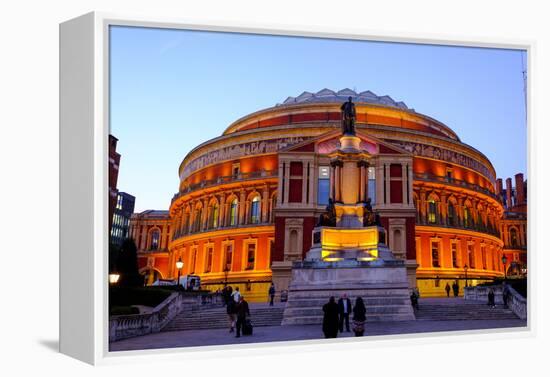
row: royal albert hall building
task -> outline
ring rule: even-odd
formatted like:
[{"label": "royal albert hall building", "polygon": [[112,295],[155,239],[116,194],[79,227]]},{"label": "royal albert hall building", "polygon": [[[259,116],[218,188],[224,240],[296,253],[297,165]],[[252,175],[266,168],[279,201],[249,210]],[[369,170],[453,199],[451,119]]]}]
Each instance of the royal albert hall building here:
[{"label": "royal albert hall building", "polygon": [[[140,270],[154,272],[156,278],[177,278],[176,262],[181,258],[185,265],[179,273],[200,275],[203,289],[217,290],[227,284],[239,288],[250,301],[266,300],[269,286],[273,280],[278,293],[288,288],[292,262],[303,258],[312,245],[312,232],[333,193],[329,192],[330,180],[337,179],[337,167],[332,166],[328,155],[338,148],[341,134],[341,104],[351,96],[356,106],[356,135],[362,139],[361,146],[372,156],[367,166],[361,166],[362,199],[370,198],[374,210],[378,212],[388,235],[386,241],[397,258],[405,258],[411,287],[417,286],[424,297],[445,295],[445,283],[474,284],[504,276],[502,222],[505,208],[492,164],[483,153],[464,143],[451,128],[428,116],[418,113],[388,96],[378,96],[369,91],[360,93],[347,89],[337,92],[325,89],[315,93],[305,92],[297,97],[289,97],[283,103],[245,116],[228,126],[222,135],[199,145],[188,153],[179,166],[180,185],[167,211],[151,211],[133,215],[131,233],[138,246]],[[519,252],[508,260],[519,259]],[[521,233],[521,241],[525,245],[525,234]]]}]

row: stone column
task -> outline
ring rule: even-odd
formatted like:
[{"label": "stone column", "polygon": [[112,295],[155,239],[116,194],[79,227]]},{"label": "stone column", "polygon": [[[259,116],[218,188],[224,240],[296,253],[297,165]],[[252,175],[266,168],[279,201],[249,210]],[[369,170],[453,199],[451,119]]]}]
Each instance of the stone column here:
[{"label": "stone column", "polygon": [[340,180],[341,171],[340,167],[338,163],[336,163],[335,168],[335,201],[341,201],[341,185],[340,187],[341,178]]},{"label": "stone column", "polygon": [[365,202],[366,200],[366,194],[365,196],[366,188],[366,169],[365,167],[366,161],[359,161],[358,165],[360,169],[360,173],[359,192],[359,201],[361,202]]},{"label": "stone column", "polygon": [[424,188],[420,189],[419,202],[420,200],[420,217],[421,223],[425,224],[427,222],[426,215],[426,203],[427,205],[426,198],[426,192]]},{"label": "stone column", "polygon": [[239,219],[238,224],[242,225],[243,223],[244,225],[245,215],[246,199],[245,194],[246,194],[244,189],[241,189],[240,191],[239,206],[238,204]]},{"label": "stone column", "polygon": [[413,169],[410,163],[407,164],[408,168],[408,173],[409,191],[409,200],[408,204],[410,205],[413,201],[413,194],[412,196],[413,188],[413,184],[414,180],[413,175]]},{"label": "stone column", "polygon": [[288,204],[289,200],[289,190],[290,184],[289,186],[290,174],[290,162],[286,162],[286,164],[284,174],[284,179],[285,183],[284,184],[284,203]]},{"label": "stone column", "polygon": [[448,221],[447,204],[447,193],[443,191],[442,190],[440,197],[441,198],[440,203],[440,210],[441,224],[446,225],[448,225]]},{"label": "stone column", "polygon": [[335,183],[335,166],[331,163],[330,162],[330,167],[329,186],[329,198],[335,200],[335,193],[334,189]]},{"label": "stone column", "polygon": [[377,204],[385,204],[384,191],[385,184],[384,179],[384,166],[382,162],[378,160],[376,168],[376,200]]},{"label": "stone column", "polygon": [[140,243],[141,244],[140,247],[141,250],[145,250],[146,249],[147,233],[147,225],[144,224],[142,227],[142,231]]},{"label": "stone column", "polygon": [[384,184],[385,184],[386,195],[385,200],[385,204],[389,204],[391,203],[390,196],[391,198],[390,191],[391,190],[390,183],[390,164],[385,163],[384,166],[385,176],[385,180]]},{"label": "stone column", "polygon": [[267,184],[263,186],[262,198],[261,223],[266,223],[268,220],[269,196],[269,192]]},{"label": "stone column", "polygon": [[218,221],[218,228],[220,228],[224,227],[225,223],[224,221],[225,217],[226,206],[225,199],[225,194],[222,193],[220,196],[219,212]]},{"label": "stone column", "polygon": [[404,163],[401,164],[402,168],[402,203],[404,204],[408,204],[408,202],[410,199],[411,198],[407,199],[408,195],[407,188],[407,178],[408,180],[406,169],[406,164]]}]

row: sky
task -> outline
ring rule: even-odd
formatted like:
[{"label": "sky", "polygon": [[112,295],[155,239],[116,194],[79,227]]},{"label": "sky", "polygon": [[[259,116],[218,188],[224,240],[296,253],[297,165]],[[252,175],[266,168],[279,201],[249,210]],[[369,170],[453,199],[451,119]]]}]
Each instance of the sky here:
[{"label": "sky", "polygon": [[220,135],[232,122],[250,113],[282,103],[288,96],[299,96],[303,91],[316,92],[324,88],[337,91],[348,87],[359,92],[370,90],[379,96],[388,95],[418,112],[436,119],[453,129],[462,141],[479,150],[490,159],[499,177],[508,178],[521,171],[527,177],[527,136],[523,72],[526,60],[525,51],[512,50],[279,36],[130,27],[111,27],[110,68],[110,133],[119,139],[117,150],[121,155],[118,189],[136,196],[136,213],[148,209],[167,210],[179,185],[178,168],[185,155],[197,145]]}]

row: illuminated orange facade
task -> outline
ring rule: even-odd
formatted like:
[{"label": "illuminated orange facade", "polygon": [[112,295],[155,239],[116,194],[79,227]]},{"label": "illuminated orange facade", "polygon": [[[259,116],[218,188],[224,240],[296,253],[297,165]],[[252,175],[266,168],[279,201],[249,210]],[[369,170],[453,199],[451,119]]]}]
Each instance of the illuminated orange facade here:
[{"label": "illuminated orange facade", "polygon": [[189,152],[179,167],[180,186],[164,219],[167,231],[166,249],[154,251],[152,261],[148,243],[153,223],[147,225],[136,216],[132,222],[132,237],[140,235],[143,244],[138,244],[141,267],[161,261],[157,271],[163,278],[177,277],[175,263],[180,257],[184,263],[182,274],[199,274],[204,288],[215,290],[227,283],[240,289],[251,301],[267,299],[269,284],[274,281],[279,292],[288,285],[292,261],[302,259],[312,244],[312,231],[331,194],[326,190],[331,173],[329,154],[337,145],[340,132],[340,106],[350,95],[356,105],[357,118],[356,129],[364,147],[373,157],[371,165],[365,168],[365,187],[361,194],[372,198],[373,208],[381,214],[382,223],[388,234],[387,242],[397,256],[406,260],[413,285],[417,285],[424,296],[444,295],[445,283],[457,280],[462,288],[467,273],[469,284],[504,276],[502,222],[505,208],[496,188],[496,173],[491,163],[481,152],[463,143],[449,127],[386,96],[377,96],[371,92],[356,93],[348,89],[336,92],[325,89],[317,93],[304,93],[297,98],[290,97],[282,104],[247,115],[231,124],[220,137],[205,142]]}]

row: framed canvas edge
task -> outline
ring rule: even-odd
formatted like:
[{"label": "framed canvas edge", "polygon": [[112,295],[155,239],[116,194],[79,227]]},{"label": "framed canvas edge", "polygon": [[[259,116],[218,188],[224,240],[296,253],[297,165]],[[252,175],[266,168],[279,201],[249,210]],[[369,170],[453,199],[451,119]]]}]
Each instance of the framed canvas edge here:
[{"label": "framed canvas edge", "polygon": [[[94,319],[93,358],[85,361],[95,364],[113,364],[150,360],[181,360],[187,358],[231,357],[238,355],[244,348],[251,355],[317,350],[325,346],[346,348],[357,344],[357,340],[339,339],[328,344],[326,340],[297,341],[235,345],[191,347],[149,350],[108,352],[108,285],[106,276],[108,272],[108,235],[106,217],[108,210],[108,168],[109,98],[109,26],[128,26],[262,34],[344,39],[369,40],[385,42],[408,43],[522,50],[527,51],[528,83],[527,97],[528,105],[527,136],[528,146],[533,147],[535,134],[532,125],[532,115],[534,110],[533,91],[533,57],[536,53],[536,40],[495,37],[485,37],[455,36],[409,32],[374,31],[362,29],[301,25],[268,24],[190,19],[98,12],[85,15],[94,17],[94,121],[93,181],[94,185],[93,232],[94,236],[93,277],[93,307]],[[374,337],[374,341],[361,341],[361,346],[367,348],[383,345],[391,346],[398,340],[400,345],[412,343],[416,345],[452,341],[468,342],[483,339],[505,339],[534,336],[536,320],[534,314],[535,304],[531,298],[528,302],[528,323],[526,328],[516,329],[504,328],[500,329],[425,333]],[[532,299],[535,259],[536,250],[528,259],[529,276],[528,288]],[[528,243],[533,251],[532,233],[534,206],[530,206],[528,214]],[[533,150],[529,148],[527,179],[531,179]],[[529,196],[536,195],[536,187],[528,185]],[[68,227],[60,227],[60,232],[66,232]]]}]

